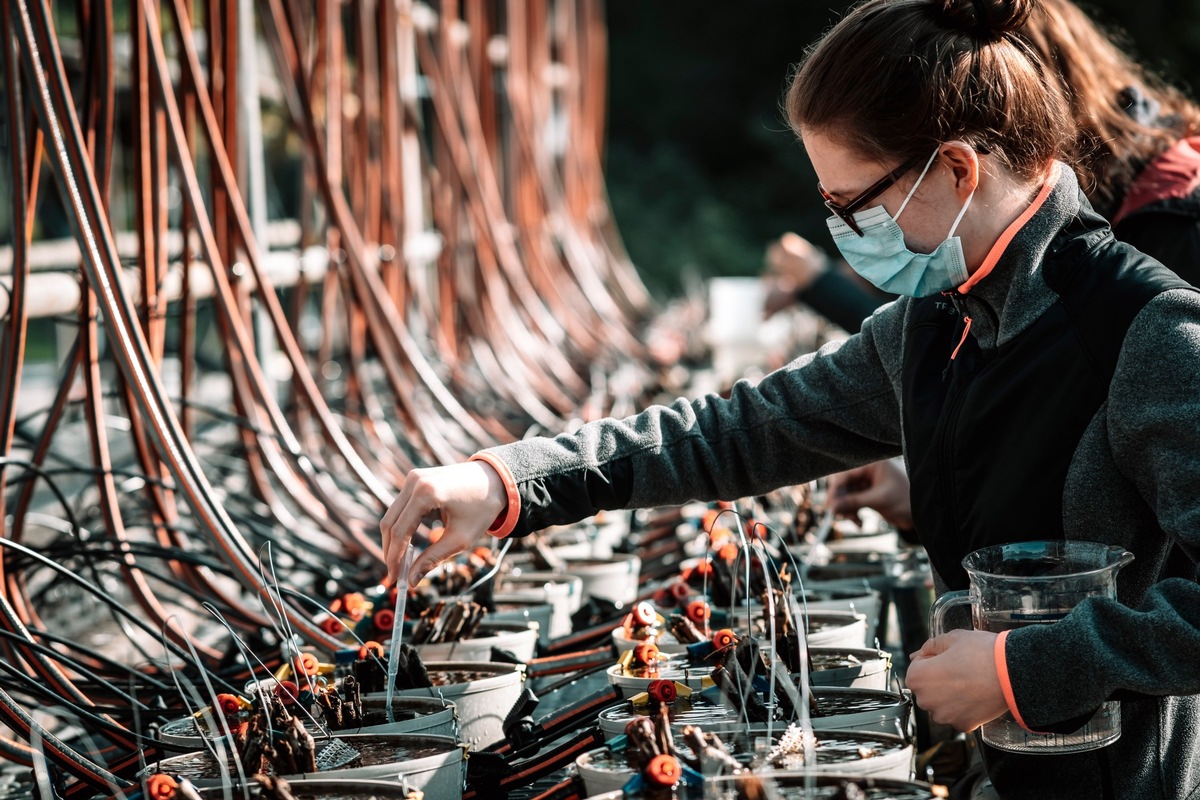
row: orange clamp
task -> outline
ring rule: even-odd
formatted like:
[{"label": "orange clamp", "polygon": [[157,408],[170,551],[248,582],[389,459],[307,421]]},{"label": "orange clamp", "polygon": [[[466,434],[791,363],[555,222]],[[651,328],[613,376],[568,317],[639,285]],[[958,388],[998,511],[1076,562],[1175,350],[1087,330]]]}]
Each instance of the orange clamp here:
[{"label": "orange clamp", "polygon": [[647,689],[650,698],[658,702],[671,703],[677,698],[677,690],[674,680],[659,679],[650,682]]},{"label": "orange clamp", "polygon": [[643,601],[636,604],[632,612],[633,619],[636,624],[642,626],[648,626],[653,624],[657,619],[657,615],[652,605],[647,602]]},{"label": "orange clamp", "polygon": [[713,644],[716,649],[721,650],[736,644],[738,640],[737,635],[729,628],[718,630],[713,636]]},{"label": "orange clamp", "polygon": [[373,623],[377,630],[389,633],[391,632],[395,621],[395,614],[393,610],[384,608],[374,614],[373,619]]},{"label": "orange clamp", "polygon": [[645,769],[644,776],[650,783],[664,787],[674,786],[679,780],[682,774],[681,766],[676,758],[670,755],[661,754],[652,758]]},{"label": "orange clamp", "polygon": [[657,663],[659,654],[659,650],[653,642],[646,641],[639,644],[634,648],[634,660],[643,665],[649,666]]},{"label": "orange clamp", "polygon": [[292,659],[291,664],[293,670],[297,675],[302,676],[311,677],[317,675],[319,668],[319,662],[317,657],[310,653],[302,653]]},{"label": "orange clamp", "polygon": [[274,693],[277,698],[286,704],[292,703],[297,701],[299,697],[299,687],[294,681],[279,681],[274,688]]},{"label": "orange clamp", "polygon": [[221,712],[227,716],[232,716],[238,714],[242,708],[239,699],[234,695],[226,693],[221,693],[216,696],[216,700]]},{"label": "orange clamp", "polygon": [[354,592],[343,595],[342,602],[342,607],[344,608],[346,615],[355,621],[361,620],[366,614],[369,609],[369,605],[364,596],[360,593]]},{"label": "orange clamp", "polygon": [[691,594],[691,589],[683,580],[673,582],[669,587],[669,591],[676,603],[683,603]]},{"label": "orange clamp", "polygon": [[147,777],[146,782],[145,793],[149,800],[171,800],[175,796],[178,785],[174,778],[164,773],[157,773]]}]

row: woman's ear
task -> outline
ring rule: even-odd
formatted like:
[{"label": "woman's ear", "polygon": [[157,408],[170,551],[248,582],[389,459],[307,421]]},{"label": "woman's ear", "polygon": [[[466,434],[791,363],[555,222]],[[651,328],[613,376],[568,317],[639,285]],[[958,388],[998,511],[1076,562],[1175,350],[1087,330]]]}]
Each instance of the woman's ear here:
[{"label": "woman's ear", "polygon": [[942,144],[940,154],[951,171],[955,179],[955,190],[963,199],[976,189],[979,183],[980,167],[978,154],[970,145],[962,141],[952,141]]}]

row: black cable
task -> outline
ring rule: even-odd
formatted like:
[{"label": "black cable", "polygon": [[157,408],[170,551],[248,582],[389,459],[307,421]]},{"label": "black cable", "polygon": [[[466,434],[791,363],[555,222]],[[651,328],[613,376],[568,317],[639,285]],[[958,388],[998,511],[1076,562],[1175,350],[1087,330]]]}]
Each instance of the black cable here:
[{"label": "black cable", "polygon": [[146,690],[155,689],[168,692],[175,690],[173,686],[154,678],[152,674],[146,673],[115,661],[109,657],[83,645],[60,634],[46,630],[28,629],[32,636],[64,646],[126,674],[145,680],[154,685]]},{"label": "black cable", "polygon": [[159,744],[155,739],[133,732],[74,703],[57,694],[41,683],[5,661],[0,659],[0,670],[16,678],[22,685],[27,686],[34,696],[48,700],[47,706],[61,706],[70,710],[80,719],[86,719],[103,729],[124,737],[130,737],[148,746],[155,746]]},{"label": "black cable", "polygon": [[[9,548],[31,555],[39,561],[74,582],[99,599],[107,606],[136,625],[155,639],[159,639],[159,633],[119,604],[107,597],[99,587],[90,585],[81,577],[69,569],[16,542],[0,538],[0,547]],[[189,654],[177,645],[164,641],[164,649],[170,650],[176,655],[199,670],[205,670],[202,664],[193,662]],[[232,693],[237,693],[237,688],[222,681],[225,687]]]},{"label": "black cable", "polygon": [[18,634],[0,628],[0,638],[7,639],[17,643],[17,647],[34,649],[71,668],[84,676],[101,684],[132,704],[138,701],[129,696],[105,679],[81,663],[52,648],[42,644],[25,638]]},{"label": "black cable", "polygon": [[[0,468],[12,465],[21,467],[37,476],[42,478],[63,509],[73,530],[78,532],[81,528],[76,519],[65,496],[60,490],[54,480],[43,467],[27,460],[15,458],[10,456],[0,456]],[[23,481],[25,476],[13,476],[7,480],[11,483],[17,483]]]}]

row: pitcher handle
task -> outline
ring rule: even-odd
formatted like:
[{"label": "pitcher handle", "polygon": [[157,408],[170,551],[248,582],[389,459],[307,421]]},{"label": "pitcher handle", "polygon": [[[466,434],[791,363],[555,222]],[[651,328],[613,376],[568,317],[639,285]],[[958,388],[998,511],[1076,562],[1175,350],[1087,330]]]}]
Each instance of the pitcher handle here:
[{"label": "pitcher handle", "polygon": [[945,633],[944,624],[945,616],[951,608],[962,605],[969,605],[971,601],[969,590],[958,590],[945,593],[935,601],[930,611],[929,622],[930,637],[935,637]]}]

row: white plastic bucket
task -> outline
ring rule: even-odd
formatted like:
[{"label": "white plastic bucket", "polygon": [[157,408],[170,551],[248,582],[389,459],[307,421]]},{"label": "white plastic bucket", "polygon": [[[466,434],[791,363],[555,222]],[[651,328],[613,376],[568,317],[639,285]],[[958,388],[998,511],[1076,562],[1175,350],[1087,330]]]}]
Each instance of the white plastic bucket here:
[{"label": "white plastic bucket", "polygon": [[622,606],[632,603],[636,600],[641,562],[637,556],[626,554],[613,554],[609,559],[567,560],[567,573],[581,577],[583,595],[605,599]]},{"label": "white plastic bucket", "polygon": [[[456,735],[455,706],[430,698],[406,697],[396,697],[392,703],[397,712],[413,712],[417,716],[382,725],[365,727],[353,731],[359,733],[421,734],[448,736],[452,737]],[[171,721],[159,727],[158,737],[165,747],[178,751],[204,749],[204,744],[195,718],[189,716]],[[368,712],[383,709],[385,697],[369,695],[363,699],[364,711]]]},{"label": "white plastic bucket", "polygon": [[[426,662],[425,666],[431,677],[441,673],[477,673],[486,676],[464,682],[417,689],[396,690],[398,696],[439,698],[454,703],[457,708],[460,727],[460,740],[476,749],[499,741],[504,737],[503,722],[520,695],[524,678],[524,667],[519,665],[479,662]],[[383,692],[368,697],[384,697]]]},{"label": "white plastic bucket", "polygon": [[[909,733],[912,703],[909,695],[878,690],[850,688],[815,687],[812,691],[818,704],[840,701],[856,703],[871,707],[811,718],[814,730],[855,730],[905,736]],[[680,729],[687,725],[696,725],[705,731],[719,734],[747,732],[747,724],[734,708],[724,703],[693,696],[690,700],[680,699],[669,705],[672,729]],[[635,716],[645,716],[657,711],[655,703],[634,707],[628,702],[599,712],[598,725],[609,738],[622,734],[628,721]],[[766,723],[754,723],[749,726],[750,732],[766,732]],[[771,729],[780,733],[786,728],[786,723],[774,722]]]},{"label": "white plastic bucket", "polygon": [[583,595],[583,580],[575,575],[538,571],[523,571],[505,576],[497,588],[495,598],[497,602],[512,600],[533,600],[550,604],[554,607],[549,634],[553,638],[560,638],[569,635],[572,631],[571,615],[581,607]]},{"label": "white plastic bucket", "polygon": [[[424,791],[427,797],[461,798],[466,771],[463,746],[450,737],[441,736],[396,734],[335,733],[336,739],[359,751],[367,743],[381,743],[414,750],[437,749],[436,753],[415,758],[402,756],[382,763],[349,767],[321,772],[282,776],[289,782],[302,782],[309,779],[341,781],[354,780],[382,780],[398,784],[405,780],[410,787]],[[220,786],[225,779],[213,777],[199,777],[195,770],[211,771],[216,763],[209,752],[203,751],[164,758],[147,769],[147,773],[162,772],[177,778],[186,777],[196,787]],[[230,766],[227,779],[237,780],[237,770]],[[322,742],[317,739],[318,753]]]},{"label": "white plastic bucket", "polygon": [[503,630],[480,628],[476,637],[453,642],[417,645],[416,648],[423,662],[438,661],[452,661],[473,662],[490,661],[492,648],[495,647],[510,651],[522,662],[527,662],[534,657],[538,635],[538,631],[527,626],[518,628],[514,625],[518,629]]},{"label": "white plastic bucket", "polygon": [[551,630],[554,620],[554,607],[551,603],[530,599],[497,599],[496,609],[488,614],[487,623],[532,623],[537,625],[538,634],[537,641],[545,647],[551,640]]},{"label": "white plastic bucket", "polygon": [[815,667],[819,667],[822,655],[828,658],[852,657],[860,663],[835,667],[814,669],[810,674],[811,685],[818,686],[888,690],[891,673],[891,654],[883,650],[864,648],[847,648],[813,647],[809,651]]}]

